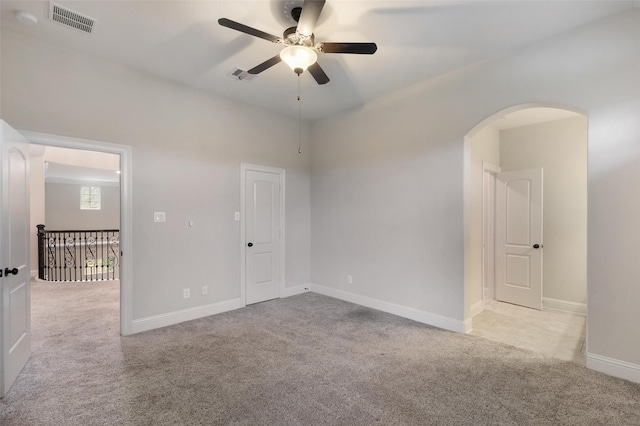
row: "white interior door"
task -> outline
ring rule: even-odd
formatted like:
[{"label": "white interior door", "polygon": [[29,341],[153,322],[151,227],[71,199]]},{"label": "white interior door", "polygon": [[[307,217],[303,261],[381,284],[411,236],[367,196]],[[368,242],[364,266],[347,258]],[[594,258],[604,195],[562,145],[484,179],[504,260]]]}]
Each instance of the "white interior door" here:
[{"label": "white interior door", "polygon": [[543,172],[542,168],[503,172],[497,174],[496,197],[496,299],[502,301],[541,310],[542,306],[542,273],[543,265],[542,246]]},{"label": "white interior door", "polygon": [[30,357],[30,284],[29,189],[29,145],[25,138],[0,119],[0,170],[2,178],[0,204],[0,270],[2,274],[0,281],[2,289],[1,293],[0,314],[2,325],[0,332],[1,363],[0,376],[0,396],[4,396]]},{"label": "white interior door", "polygon": [[281,229],[283,222],[282,196],[283,170],[256,166],[252,168],[244,168],[245,192],[245,204],[244,231],[246,305],[280,297],[283,275],[281,270],[282,266],[283,249]]}]

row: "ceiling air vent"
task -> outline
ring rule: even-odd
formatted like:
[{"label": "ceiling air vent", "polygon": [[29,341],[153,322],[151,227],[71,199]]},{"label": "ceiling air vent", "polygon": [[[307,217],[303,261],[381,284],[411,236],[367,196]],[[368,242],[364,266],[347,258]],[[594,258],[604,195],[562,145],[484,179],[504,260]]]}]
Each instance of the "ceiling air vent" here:
[{"label": "ceiling air vent", "polygon": [[252,80],[257,76],[253,74],[249,74],[248,72],[238,68],[236,68],[229,73],[228,72],[228,76],[234,79],[246,82],[248,82]]},{"label": "ceiling air vent", "polygon": [[96,20],[87,16],[71,10],[67,8],[54,3],[50,1],[49,15],[50,19],[56,22],[83,32],[91,34],[93,30]]}]

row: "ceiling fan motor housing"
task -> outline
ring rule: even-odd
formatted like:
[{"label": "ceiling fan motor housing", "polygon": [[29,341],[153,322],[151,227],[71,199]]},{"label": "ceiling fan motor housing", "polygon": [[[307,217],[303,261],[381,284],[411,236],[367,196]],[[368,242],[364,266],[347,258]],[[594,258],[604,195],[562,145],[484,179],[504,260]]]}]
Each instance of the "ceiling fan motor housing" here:
[{"label": "ceiling fan motor housing", "polygon": [[310,37],[303,36],[296,31],[298,27],[290,27],[285,30],[283,34],[283,38],[284,44],[293,46],[297,45],[309,47],[314,47],[314,35],[308,36]]}]

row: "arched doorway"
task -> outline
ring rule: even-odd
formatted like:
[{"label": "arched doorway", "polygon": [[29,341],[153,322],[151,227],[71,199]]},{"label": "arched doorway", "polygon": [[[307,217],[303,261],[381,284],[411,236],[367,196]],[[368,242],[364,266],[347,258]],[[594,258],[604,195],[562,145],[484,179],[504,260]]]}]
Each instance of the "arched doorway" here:
[{"label": "arched doorway", "polygon": [[465,138],[465,314],[473,334],[563,359],[584,363],[586,324],[586,301],[587,117],[581,111],[555,105],[528,104],[508,108],[493,115],[476,126]]}]

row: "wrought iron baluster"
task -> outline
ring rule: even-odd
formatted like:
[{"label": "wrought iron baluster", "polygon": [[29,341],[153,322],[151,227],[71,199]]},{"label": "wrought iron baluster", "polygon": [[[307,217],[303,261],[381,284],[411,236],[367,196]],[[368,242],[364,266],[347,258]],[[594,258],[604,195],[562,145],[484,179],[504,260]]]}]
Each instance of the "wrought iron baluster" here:
[{"label": "wrought iron baluster", "polygon": [[[78,233],[73,233],[73,237],[74,243],[73,247],[74,259],[77,259],[78,257],[79,242]],[[73,270],[72,268],[73,276],[72,280],[75,281],[77,280],[78,265],[78,261],[74,261]]]},{"label": "wrought iron baluster", "polygon": [[94,280],[98,281],[99,280],[100,280],[102,269],[101,270],[102,260],[102,239],[101,234],[98,230],[96,233],[96,239],[97,243],[96,250],[96,267]]},{"label": "wrought iron baluster", "polygon": [[52,275],[53,279],[57,281],[58,277],[57,272],[57,248],[56,250],[57,244],[57,234],[48,233],[49,249],[49,254],[50,258],[49,263],[49,273]]},{"label": "wrought iron baluster", "polygon": [[62,280],[62,266],[64,257],[60,250],[61,240],[61,235],[57,233],[56,238],[56,243],[55,250],[56,248],[57,268],[57,280],[60,281]]},{"label": "wrought iron baluster", "polygon": [[38,255],[38,278],[42,280],[44,277],[44,236],[45,232],[44,229],[44,225],[37,225],[37,233]]},{"label": "wrought iron baluster", "polygon": [[85,250],[86,256],[86,261],[85,265],[86,269],[86,281],[92,281],[92,275],[94,272],[93,268],[94,264],[94,258],[93,245],[95,241],[93,231],[87,232],[86,252]]},{"label": "wrought iron baluster", "polygon": [[83,248],[82,239],[82,233],[78,232],[76,234],[77,243],[76,248],[76,269],[75,267],[76,274],[75,281],[82,281],[82,246]]},{"label": "wrought iron baluster", "polygon": [[67,238],[66,232],[62,234],[61,247],[62,255],[61,259],[62,263],[61,268],[61,279],[62,281],[66,281],[67,270],[66,269],[67,260],[66,253],[66,236]]},{"label": "wrought iron baluster", "polygon": [[85,232],[85,238],[84,257],[84,261],[83,265],[85,269],[84,272],[84,278],[86,282],[90,279],[89,258],[90,238],[91,236],[90,232]]},{"label": "wrought iron baluster", "polygon": [[85,254],[86,248],[86,231],[81,233],[81,244],[79,252],[80,258],[80,281],[85,281],[86,279],[85,264],[86,266],[86,258]]},{"label": "wrought iron baluster", "polygon": [[57,280],[57,259],[56,254],[57,235],[52,233],[48,233],[50,246],[49,247],[49,252],[51,256],[50,268],[50,272],[54,280],[58,281]]},{"label": "wrought iron baluster", "polygon": [[106,232],[105,239],[105,249],[106,271],[106,280],[110,279],[110,275],[112,267],[111,262],[111,256],[109,242],[110,244],[110,232]]},{"label": "wrought iron baluster", "polygon": [[59,281],[64,281],[66,273],[64,266],[65,266],[65,246],[64,248],[65,232],[59,235],[60,242],[57,246],[59,263]]},{"label": "wrought iron baluster", "polygon": [[90,264],[91,260],[90,259],[90,253],[91,248],[90,244],[91,240],[91,232],[86,230],[85,235],[84,258],[83,264],[84,270],[84,280],[89,281],[91,277],[90,272],[91,274]]},{"label": "wrought iron baluster", "polygon": [[99,234],[100,245],[99,249],[100,253],[99,258],[100,258],[99,265],[98,274],[96,277],[97,280],[102,281],[103,277],[104,269],[104,238],[103,233],[101,230]]},{"label": "wrought iron baluster", "polygon": [[97,263],[96,240],[95,233],[96,232],[92,231],[88,243],[88,258],[87,267],[90,268],[90,274],[88,280],[93,281],[96,270],[95,268]]},{"label": "wrought iron baluster", "polygon": [[108,232],[103,232],[102,235],[102,270],[101,279],[104,280],[108,278]]},{"label": "wrought iron baluster", "polygon": [[111,235],[109,239],[109,244],[108,263],[109,269],[111,273],[111,278],[114,279],[116,278],[116,267],[119,267],[119,261],[118,263],[119,255],[119,236],[116,236],[116,232],[111,232]]}]

